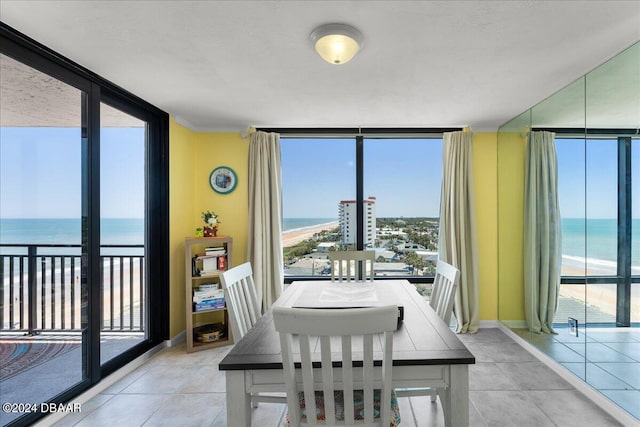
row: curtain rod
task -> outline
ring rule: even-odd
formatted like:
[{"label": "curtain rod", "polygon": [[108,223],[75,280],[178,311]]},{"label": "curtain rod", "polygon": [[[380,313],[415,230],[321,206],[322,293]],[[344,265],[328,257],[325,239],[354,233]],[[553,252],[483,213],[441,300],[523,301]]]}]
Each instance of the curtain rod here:
[{"label": "curtain rod", "polygon": [[257,128],[256,131],[273,132],[278,133],[284,137],[309,137],[326,138],[349,137],[359,136],[370,137],[402,137],[406,138],[417,137],[435,137],[447,132],[461,131],[464,128]]},{"label": "curtain rod", "polygon": [[555,133],[557,137],[567,137],[582,138],[586,136],[589,137],[601,137],[603,138],[615,136],[635,136],[640,135],[640,129],[626,128],[628,129],[602,128],[533,128],[529,131],[520,133],[521,137],[527,137],[532,132],[546,131]]}]

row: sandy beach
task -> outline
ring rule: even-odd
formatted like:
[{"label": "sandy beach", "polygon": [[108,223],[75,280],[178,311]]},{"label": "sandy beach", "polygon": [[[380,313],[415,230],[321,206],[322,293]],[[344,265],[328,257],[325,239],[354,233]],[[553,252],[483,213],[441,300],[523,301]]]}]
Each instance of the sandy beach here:
[{"label": "sandy beach", "polygon": [[339,221],[335,221],[329,223],[321,224],[314,226],[297,229],[283,232],[282,235],[283,247],[289,247],[301,242],[312,237],[316,233],[327,230],[329,230],[339,227]]}]

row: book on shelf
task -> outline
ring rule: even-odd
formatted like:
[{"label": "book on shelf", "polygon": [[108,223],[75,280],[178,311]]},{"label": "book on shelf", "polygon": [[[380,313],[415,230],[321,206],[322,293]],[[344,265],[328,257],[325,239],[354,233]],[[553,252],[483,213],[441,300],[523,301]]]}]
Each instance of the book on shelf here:
[{"label": "book on shelf", "polygon": [[200,302],[193,304],[193,311],[196,312],[204,311],[223,308],[225,307],[225,301],[224,297],[220,297],[222,298],[217,298],[204,300]]},{"label": "book on shelf", "polygon": [[213,255],[207,255],[201,254],[197,255],[192,258],[192,277],[201,276],[214,275],[218,273],[218,270],[226,270],[227,264],[227,258],[226,251],[222,253]]},{"label": "book on shelf", "polygon": [[196,255],[194,258],[197,261],[199,261],[207,259],[214,259],[221,256],[225,256],[227,252],[221,252],[219,253],[205,253]]},{"label": "book on shelf", "polygon": [[222,255],[226,253],[226,248],[224,247],[207,247],[209,248],[205,248],[205,254],[208,255]]},{"label": "book on shelf", "polygon": [[197,290],[200,291],[210,290],[215,289],[220,289],[220,284],[218,283],[202,283],[197,286]]},{"label": "book on shelf", "polygon": [[210,300],[220,299],[224,299],[224,289],[200,289],[193,291],[193,302],[198,303]]},{"label": "book on shelf", "polygon": [[219,271],[217,270],[197,270],[197,272],[196,276],[203,277],[215,277],[219,275]]},{"label": "book on shelf", "polygon": [[211,257],[207,258],[202,259],[202,270],[210,272],[219,270],[218,269],[218,257]]}]

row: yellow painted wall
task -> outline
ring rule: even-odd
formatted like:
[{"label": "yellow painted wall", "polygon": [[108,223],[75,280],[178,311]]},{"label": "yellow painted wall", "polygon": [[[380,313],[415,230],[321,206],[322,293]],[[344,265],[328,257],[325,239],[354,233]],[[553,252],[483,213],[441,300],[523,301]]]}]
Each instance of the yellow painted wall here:
[{"label": "yellow painted wall", "polygon": [[[246,261],[248,208],[248,140],[242,139],[239,133],[202,133],[192,131],[170,119],[170,187],[169,191],[170,211],[170,337],[174,338],[185,329],[186,321],[184,239],[194,235],[195,228],[202,226],[201,212],[208,210],[216,212],[220,219],[219,234],[228,235],[234,237],[232,259],[235,265]],[[238,176],[237,188],[231,193],[224,196],[214,192],[209,185],[209,175],[214,168],[223,165],[232,168]]]},{"label": "yellow painted wall", "polygon": [[498,267],[499,285],[498,302],[499,308],[498,319],[507,322],[520,321],[524,320],[523,250],[523,228],[525,140],[520,132],[500,132],[498,139],[498,224]]},{"label": "yellow painted wall", "polygon": [[[233,246],[232,261],[235,266],[246,261],[248,228],[248,155],[249,139],[243,139],[239,133],[209,133],[196,133],[198,155],[194,158],[195,176],[192,183],[196,196],[193,202],[192,223],[194,227],[202,225],[201,212],[208,210],[214,211],[218,216],[221,222],[217,233],[233,237]],[[228,166],[236,172],[238,179],[237,186],[233,192],[223,195],[214,192],[209,185],[209,175],[217,166]]]},{"label": "yellow painted wall", "polygon": [[498,206],[497,193],[497,132],[476,132],[473,138],[473,167],[477,233],[479,260],[479,284],[480,320],[496,320],[498,316],[498,277],[497,262],[498,254],[497,231],[498,224],[497,219]]}]

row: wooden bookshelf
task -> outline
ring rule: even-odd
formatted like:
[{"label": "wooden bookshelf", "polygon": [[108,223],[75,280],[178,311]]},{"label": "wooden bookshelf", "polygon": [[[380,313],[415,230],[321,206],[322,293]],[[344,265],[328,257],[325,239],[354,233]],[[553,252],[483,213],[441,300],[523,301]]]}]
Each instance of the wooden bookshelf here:
[{"label": "wooden bookshelf", "polygon": [[[233,340],[226,307],[206,309],[195,312],[193,299],[194,289],[205,284],[220,283],[220,272],[232,267],[232,238],[228,236],[221,236],[217,237],[191,237],[185,238],[185,287],[186,321],[186,352],[192,352],[232,344]],[[223,248],[224,255],[215,256],[224,257],[224,270],[219,269],[213,270],[203,270],[204,260],[213,257],[202,256],[207,248]],[[222,331],[223,337],[215,341],[207,342],[200,342],[196,337],[197,329],[206,325],[213,329],[213,325],[222,325]],[[212,267],[210,262],[207,267]]]}]

